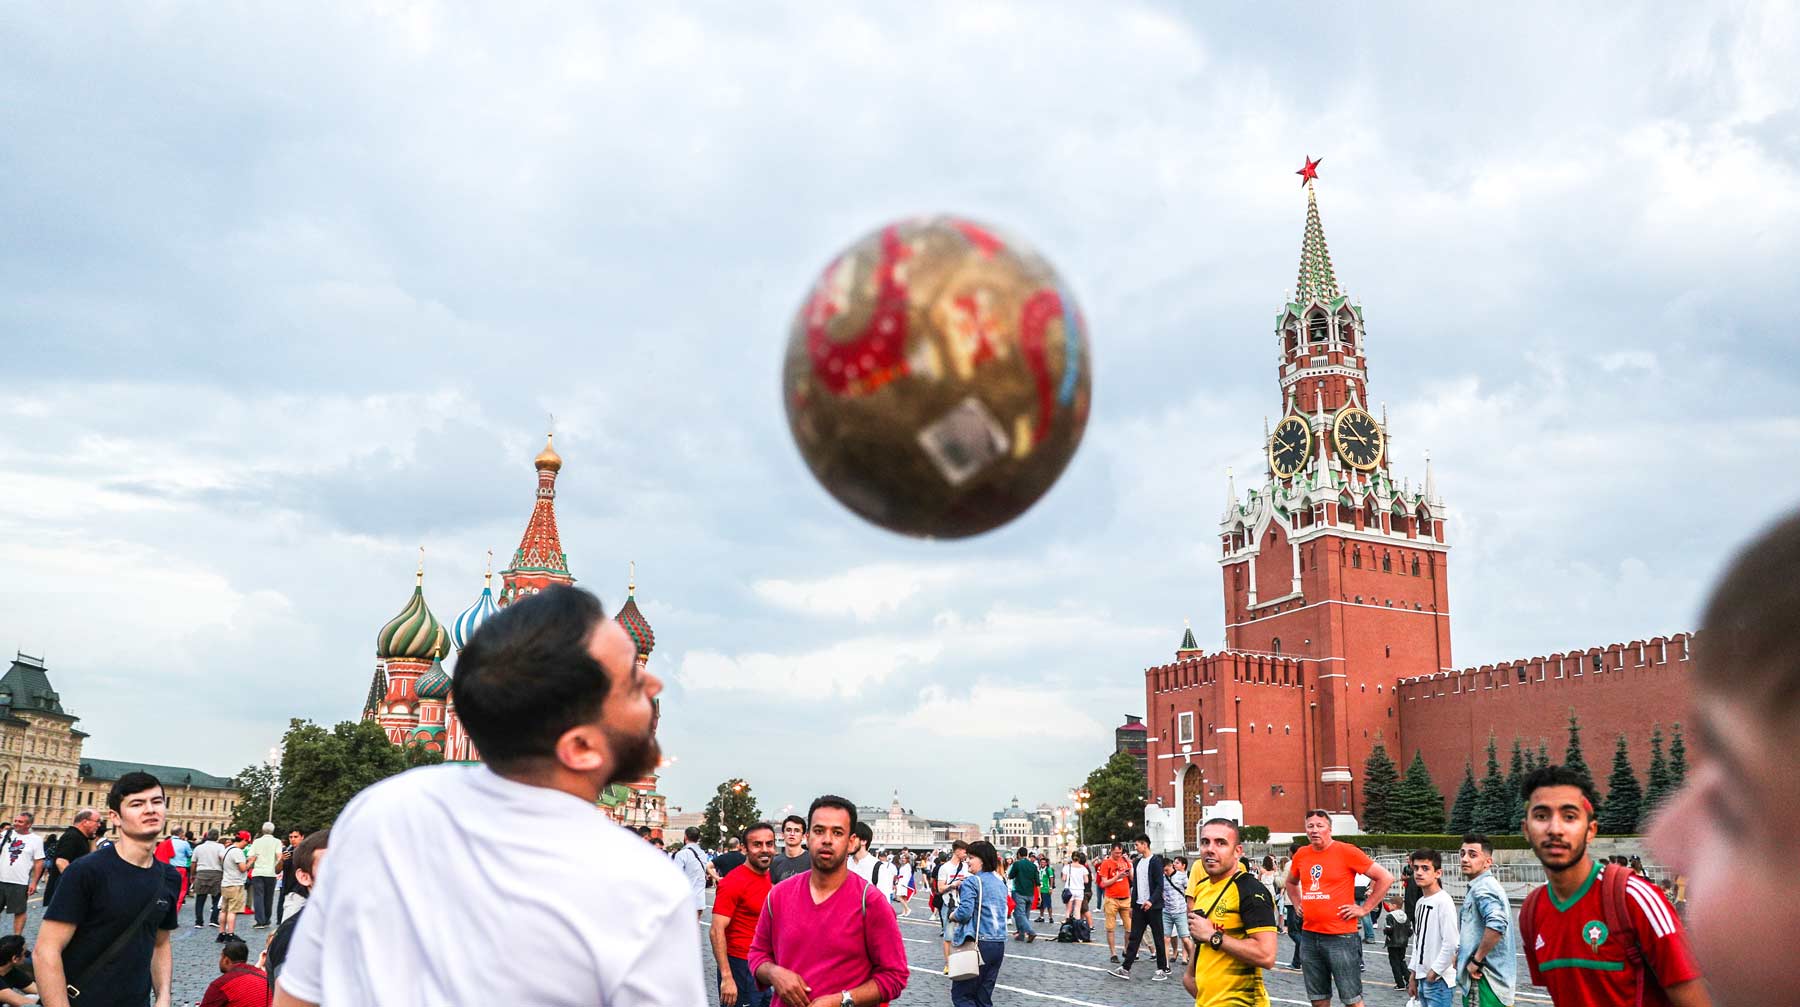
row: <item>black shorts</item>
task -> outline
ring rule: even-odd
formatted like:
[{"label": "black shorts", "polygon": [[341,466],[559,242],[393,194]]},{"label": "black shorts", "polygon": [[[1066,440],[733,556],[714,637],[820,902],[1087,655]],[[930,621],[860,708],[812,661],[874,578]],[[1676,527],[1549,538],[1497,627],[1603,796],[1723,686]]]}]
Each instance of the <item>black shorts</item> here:
[{"label": "black shorts", "polygon": [[0,882],[0,900],[3,900],[4,912],[17,916],[27,912],[28,886],[23,883],[6,883]]}]

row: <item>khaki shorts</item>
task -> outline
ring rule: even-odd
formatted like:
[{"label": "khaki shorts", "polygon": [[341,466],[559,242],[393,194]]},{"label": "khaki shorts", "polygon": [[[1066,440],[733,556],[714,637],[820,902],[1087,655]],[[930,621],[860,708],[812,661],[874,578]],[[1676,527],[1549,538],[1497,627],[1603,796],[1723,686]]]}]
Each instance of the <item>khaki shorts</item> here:
[{"label": "khaki shorts", "polygon": [[1131,918],[1130,902],[1128,898],[1105,897],[1103,908],[1103,916],[1105,929],[1110,935],[1115,927],[1115,916],[1119,921],[1119,926],[1129,932]]},{"label": "khaki shorts", "polygon": [[246,888],[242,885],[223,887],[221,897],[221,912],[240,913],[244,911],[246,903]]}]

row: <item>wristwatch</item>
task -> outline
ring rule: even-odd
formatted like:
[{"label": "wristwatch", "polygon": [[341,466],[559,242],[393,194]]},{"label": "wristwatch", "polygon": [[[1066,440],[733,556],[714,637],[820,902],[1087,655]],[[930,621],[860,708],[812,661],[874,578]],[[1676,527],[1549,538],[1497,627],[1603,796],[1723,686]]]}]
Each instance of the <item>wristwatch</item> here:
[{"label": "wristwatch", "polygon": [[854,998],[851,991],[846,990],[841,993],[840,1003],[842,1007],[855,1007]]},{"label": "wristwatch", "polygon": [[1221,931],[1215,930],[1208,940],[1209,946],[1215,950],[1221,949],[1223,944],[1224,936]]}]

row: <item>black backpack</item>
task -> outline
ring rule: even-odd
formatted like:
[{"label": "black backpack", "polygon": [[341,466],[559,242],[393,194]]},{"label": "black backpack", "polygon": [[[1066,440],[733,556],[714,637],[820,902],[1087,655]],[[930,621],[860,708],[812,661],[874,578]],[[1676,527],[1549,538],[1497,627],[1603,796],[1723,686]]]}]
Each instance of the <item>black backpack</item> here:
[{"label": "black backpack", "polygon": [[1059,929],[1056,939],[1058,943],[1068,943],[1087,942],[1091,941],[1091,929],[1087,923],[1071,918],[1063,922]]}]

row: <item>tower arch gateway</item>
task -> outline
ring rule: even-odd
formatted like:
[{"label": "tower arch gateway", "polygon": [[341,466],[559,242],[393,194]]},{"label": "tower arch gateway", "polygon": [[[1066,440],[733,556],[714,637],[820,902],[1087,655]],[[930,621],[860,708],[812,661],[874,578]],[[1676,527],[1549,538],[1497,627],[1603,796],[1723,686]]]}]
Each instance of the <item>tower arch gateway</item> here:
[{"label": "tower arch gateway", "polygon": [[1197,846],[1200,826],[1203,820],[1203,807],[1205,802],[1203,774],[1198,766],[1190,764],[1184,769],[1182,776],[1182,832],[1185,849]]}]

